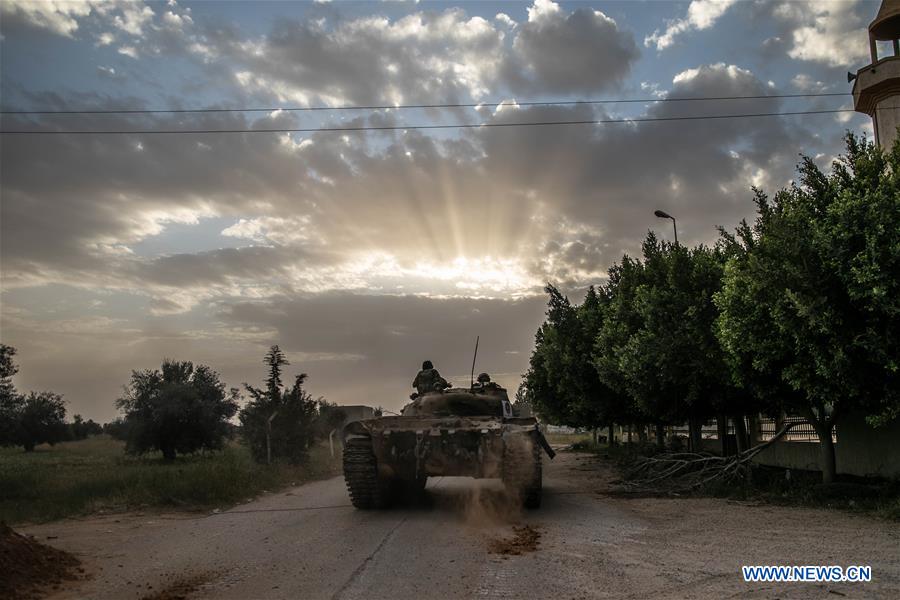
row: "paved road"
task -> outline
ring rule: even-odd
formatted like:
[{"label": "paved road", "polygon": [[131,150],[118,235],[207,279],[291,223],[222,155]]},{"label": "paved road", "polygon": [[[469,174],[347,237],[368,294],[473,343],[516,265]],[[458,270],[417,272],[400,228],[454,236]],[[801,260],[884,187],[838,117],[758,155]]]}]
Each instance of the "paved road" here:
[{"label": "paved road", "polygon": [[[542,509],[521,514],[504,506],[502,491],[494,482],[447,478],[429,481],[430,505],[378,512],[358,511],[351,507],[340,477],[298,487],[210,516],[105,516],[27,528],[28,533],[81,556],[94,577],[56,595],[60,598],[143,598],[184,579],[196,584],[190,598],[418,599],[427,598],[477,598],[724,597],[729,596],[801,598],[829,596],[828,591],[859,597],[861,589],[850,584],[752,585],[740,581],[740,564],[873,564],[877,583],[866,586],[865,597],[900,597],[900,527],[871,519],[821,511],[735,505],[719,500],[621,500],[602,495],[610,475],[590,457],[563,453],[550,465],[545,457],[545,495]],[[530,524],[541,534],[537,550],[513,556],[492,553],[492,541],[512,539],[515,525]]]}]

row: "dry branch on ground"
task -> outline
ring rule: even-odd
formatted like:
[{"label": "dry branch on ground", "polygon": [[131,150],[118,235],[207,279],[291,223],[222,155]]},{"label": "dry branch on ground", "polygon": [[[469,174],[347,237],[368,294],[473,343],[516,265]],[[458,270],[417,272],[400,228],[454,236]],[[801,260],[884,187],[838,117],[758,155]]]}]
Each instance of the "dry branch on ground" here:
[{"label": "dry branch on ground", "polygon": [[761,452],[779,440],[798,423],[788,423],[769,440],[737,454],[733,456],[722,456],[699,452],[669,452],[640,458],[626,472],[621,483],[633,491],[650,491],[685,492],[698,489],[709,484],[722,482],[727,483],[735,482],[745,479],[749,474],[753,459]]}]

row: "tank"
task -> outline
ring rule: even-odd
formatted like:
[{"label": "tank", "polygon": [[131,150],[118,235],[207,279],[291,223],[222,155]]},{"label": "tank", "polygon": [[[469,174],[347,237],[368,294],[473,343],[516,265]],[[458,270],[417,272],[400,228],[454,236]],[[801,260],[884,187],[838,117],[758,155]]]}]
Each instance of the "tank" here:
[{"label": "tank", "polygon": [[553,459],[554,453],[545,439],[535,417],[514,417],[506,390],[495,383],[476,384],[468,388],[454,388],[426,393],[416,397],[396,416],[383,416],[349,423],[344,430],[343,470],[352,504],[359,509],[387,508],[397,497],[411,498],[423,494],[429,476],[460,476],[501,479],[511,497],[527,508],[538,508],[541,502],[542,484],[542,451]]}]

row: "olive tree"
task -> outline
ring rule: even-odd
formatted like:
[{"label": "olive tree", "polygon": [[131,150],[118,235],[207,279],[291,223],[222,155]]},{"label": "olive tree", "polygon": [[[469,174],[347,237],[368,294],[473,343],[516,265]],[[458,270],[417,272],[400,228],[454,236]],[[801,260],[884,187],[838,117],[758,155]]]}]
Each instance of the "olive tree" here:
[{"label": "olive tree", "polygon": [[238,392],[235,388],[227,392],[217,373],[205,365],[194,367],[192,363],[167,360],[163,362],[160,370],[133,371],[130,383],[126,387],[123,397],[117,401],[118,408],[124,412],[125,420],[126,449],[129,453],[140,454],[152,451],[161,451],[165,459],[172,460],[177,454],[220,449],[229,432],[229,420],[237,411]]},{"label": "olive tree", "polygon": [[66,408],[62,396],[52,392],[30,392],[26,395],[22,395],[17,392],[10,378],[18,372],[18,367],[13,360],[17,349],[0,343],[0,446],[22,446],[27,453],[33,451],[38,444],[47,443],[54,444],[67,438],[68,432],[65,422]]}]

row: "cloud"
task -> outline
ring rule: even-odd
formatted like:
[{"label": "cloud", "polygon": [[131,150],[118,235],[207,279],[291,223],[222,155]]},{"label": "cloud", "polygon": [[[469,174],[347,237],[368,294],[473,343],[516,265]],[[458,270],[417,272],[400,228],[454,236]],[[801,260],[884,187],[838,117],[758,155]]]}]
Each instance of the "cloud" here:
[{"label": "cloud", "polygon": [[75,39],[80,31],[88,31],[97,47],[109,46],[117,41],[121,44],[117,52],[129,57],[185,54],[193,32],[193,20],[190,8],[182,8],[175,4],[169,4],[169,10],[157,14],[149,3],[138,0],[46,0],[36,1],[10,0],[0,3],[0,11],[3,17],[0,24],[4,35],[20,27],[37,28],[58,35]]},{"label": "cloud", "polygon": [[[137,3],[128,3],[126,4],[121,4],[121,14],[113,16],[112,21],[113,25],[124,32],[133,36],[139,37],[143,35],[145,27],[152,21],[155,14],[150,6]],[[174,16],[170,11],[165,14]]]},{"label": "cloud", "polygon": [[[812,116],[787,119],[688,121],[547,127],[504,127],[461,130],[283,134],[70,136],[1,136],[0,227],[4,342],[22,346],[23,372],[48,373],[36,387],[56,388],[84,406],[109,406],[131,369],[157,366],[164,355],[210,363],[231,383],[262,379],[257,359],[271,342],[283,343],[298,370],[310,371],[312,391],[340,401],[400,407],[415,367],[429,357],[452,379],[466,380],[474,334],[487,341],[483,369],[512,375],[502,382],[514,388],[544,309],[541,286],[549,280],[573,291],[603,280],[606,269],[624,253],[635,253],[649,227],[668,237],[672,231],[651,215],[659,207],[677,216],[682,242],[712,242],[716,224],[731,225],[754,210],[748,186],[780,187],[789,181],[799,152],[833,157],[839,138]],[[455,119],[495,123],[761,112],[761,101],[650,103],[642,107],[527,106],[522,98],[573,96],[621,88],[639,53],[632,34],[602,12],[535,1],[526,20],[482,19],[459,9],[411,8],[405,17],[347,16],[337,7],[308,7],[308,21],[273,18],[270,29],[250,35],[226,23],[201,22],[179,7],[159,8],[139,26],[115,5],[76,19],[90,53],[130,47],[141,63],[120,60],[101,74],[115,77],[127,62],[130,84],[142,76],[129,66],[153,64],[155,56],[190,58],[191,90],[226,90],[230,102],[367,103],[501,100],[469,112],[380,110],[336,113],[197,114],[189,122],[199,129],[399,125],[406,119],[448,123]],[[645,92],[673,98],[773,94],[772,86],[747,67],[744,63],[683,64],[649,78]],[[143,101],[94,93],[21,93],[24,106],[147,109]],[[173,129],[186,126],[185,115],[102,115],[80,119],[83,129]],[[4,127],[61,128],[60,119],[8,117]],[[826,76],[810,65],[789,89],[814,88]],[[780,19],[783,58],[803,21]],[[149,96],[178,106],[180,89],[171,86]],[[114,32],[107,49],[93,50],[97,32]],[[693,29],[708,27],[716,18],[696,14]],[[782,103],[767,101],[764,111],[778,110]]]},{"label": "cloud", "polygon": [[586,8],[579,8],[568,14],[564,13],[557,4],[548,0],[537,0],[528,11],[529,19],[518,28],[505,74],[512,91],[528,93],[584,93],[617,88],[639,56],[637,45],[631,33],[619,29],[615,21],[601,12]]},{"label": "cloud", "polygon": [[377,15],[350,19],[294,21],[280,18],[268,34],[256,40],[245,40],[228,31],[207,32],[197,40],[198,48],[210,55],[240,63],[238,83],[252,92],[272,88],[279,99],[303,103],[397,103],[458,97],[480,97],[489,92],[503,54],[503,34],[482,17],[469,17],[461,9],[450,9],[439,13],[412,13],[394,21]]},{"label": "cloud", "polygon": [[309,216],[305,215],[294,217],[259,217],[247,219],[242,218],[236,223],[220,232],[223,236],[253,241],[257,243],[271,243],[281,245],[295,245],[311,241],[315,233],[311,229]]},{"label": "cloud", "polygon": [[518,93],[577,93],[616,88],[639,55],[632,33],[621,30],[615,21],[598,11],[578,9],[568,14],[555,3],[539,0],[529,10],[529,20],[519,25],[502,12],[492,21],[469,15],[462,9],[416,12],[393,20],[382,16],[347,18],[336,16],[299,22],[286,19],[277,20],[268,34],[255,39],[243,39],[235,30],[221,29],[199,33],[190,47],[205,61],[231,61],[240,65],[233,71],[236,82],[249,94],[270,94],[280,101],[308,104],[354,104],[435,102],[485,98],[506,88]]},{"label": "cloud", "polygon": [[90,14],[92,9],[92,3],[87,1],[64,1],[48,0],[37,2],[30,0],[6,0],[0,4],[0,13],[5,19],[20,20],[33,27],[44,29],[66,37],[72,37],[79,27],[78,18]]},{"label": "cloud", "polygon": [[105,32],[96,36],[96,46],[107,46],[111,44],[115,41],[115,35],[109,32]]},{"label": "cloud", "polygon": [[828,87],[824,82],[815,79],[810,75],[803,73],[799,73],[791,79],[791,85],[800,92],[807,92],[820,93],[826,90]]},{"label": "cloud", "polygon": [[180,31],[187,25],[193,24],[193,20],[191,16],[186,14],[178,15],[171,11],[166,11],[163,15],[162,19],[164,26],[170,29]]},{"label": "cloud", "polygon": [[508,15],[504,13],[499,13],[494,17],[498,22],[511,29],[516,27],[517,25],[516,21],[514,20]]},{"label": "cloud", "polygon": [[790,29],[789,37],[793,41],[787,55],[795,59],[820,63],[833,67],[847,67],[867,62],[868,52],[867,42],[868,36],[861,8],[868,6],[856,0],[837,0],[832,2],[822,3],[813,2],[809,3],[785,2],[775,5],[772,15]]},{"label": "cloud", "polygon": [[97,68],[98,73],[102,76],[110,78],[114,78],[118,77],[115,68],[99,65]]},{"label": "cloud", "polygon": [[646,37],[644,41],[645,46],[649,47],[656,46],[657,50],[661,51],[671,46],[680,35],[693,30],[704,30],[712,27],[719,18],[734,4],[737,0],[692,0],[685,17],[669,22],[664,32],[657,30],[652,34]]},{"label": "cloud", "polygon": [[[753,208],[745,199],[751,183],[784,184],[791,177],[797,152],[831,144],[831,140],[816,141],[799,123],[768,119],[626,124],[602,126],[484,128],[440,139],[416,131],[343,135],[323,132],[300,138],[275,134],[214,136],[3,137],[0,149],[5,168],[2,184],[2,244],[5,285],[16,287],[52,283],[135,291],[165,301],[155,310],[180,311],[221,299],[351,289],[376,293],[509,298],[536,293],[547,279],[578,287],[602,278],[606,268],[624,252],[635,252],[659,204],[679,215],[683,239],[708,241],[715,236],[713,225],[734,223]],[[669,97],[756,95],[770,91],[750,70],[719,62],[687,69],[674,76]],[[147,258],[132,252],[139,241],[162,234],[169,223],[187,223],[201,231],[210,217],[234,219],[212,232],[225,247],[207,252]],[[484,116],[490,122],[590,120],[609,116],[588,106],[509,107]],[[667,117],[703,113],[759,112],[754,100],[728,103],[661,103],[649,106],[647,117]],[[294,123],[295,115],[275,113],[250,121],[239,115],[204,115],[197,127],[240,129]],[[178,117],[105,117],[83,126],[176,128]],[[394,123],[392,114],[377,112],[352,123]]]},{"label": "cloud", "polygon": [[133,59],[138,59],[138,50],[133,46],[120,46],[117,51],[118,53]]}]

